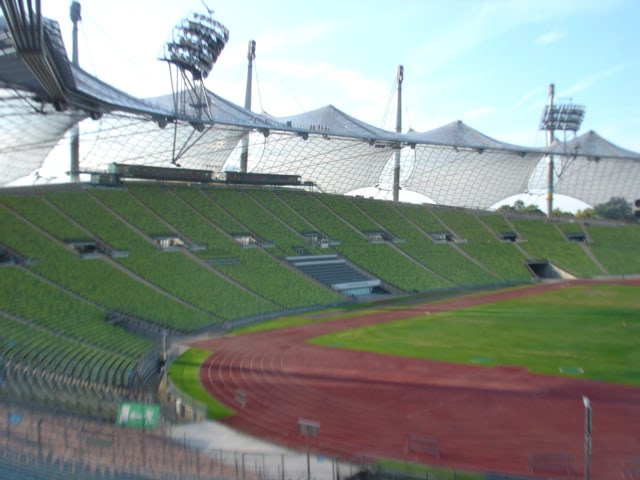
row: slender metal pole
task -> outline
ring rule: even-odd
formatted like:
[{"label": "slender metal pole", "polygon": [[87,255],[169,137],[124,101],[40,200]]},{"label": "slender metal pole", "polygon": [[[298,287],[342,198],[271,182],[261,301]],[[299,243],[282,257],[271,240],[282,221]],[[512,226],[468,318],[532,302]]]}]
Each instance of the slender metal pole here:
[{"label": "slender metal pole", "polygon": [[[550,218],[553,212],[554,179],[554,157],[551,151],[554,139],[554,130],[550,127],[551,129],[547,130],[546,144],[548,153],[547,160],[547,194],[546,198],[547,202],[547,216]],[[554,94],[554,84],[549,84],[549,95],[548,100],[549,112],[553,112]]]},{"label": "slender metal pole", "polygon": [[[76,122],[72,127],[71,132],[70,155],[70,180],[73,184],[79,182],[79,152],[80,148],[79,131],[79,126]],[[72,64],[79,68],[78,28],[78,23],[81,19],[81,4],[75,0],[71,5],[70,10],[70,16],[73,23],[72,52]]]},{"label": "slender metal pole", "polygon": [[310,440],[308,434],[307,437],[307,480],[311,480],[311,476],[310,459],[310,443],[309,445]]},{"label": "slender metal pole", "polygon": [[167,337],[168,333],[166,329],[163,329],[162,334],[162,346],[163,366],[163,370],[165,390],[168,394],[169,387],[168,389],[168,364],[167,341]]},{"label": "slender metal pole", "polygon": [[589,398],[583,395],[583,401],[585,409],[585,454],[584,477],[585,480],[590,480],[590,465],[592,450],[592,441],[591,437],[592,423],[592,410]]},{"label": "slender metal pole", "polygon": [[[392,189],[393,197],[393,201],[395,202],[399,201],[400,179],[400,166],[401,150],[399,144],[395,146],[394,157],[393,180],[393,185]],[[403,74],[404,70],[402,65],[399,65],[397,71],[397,100],[396,133],[401,133],[402,129],[402,90]]]},{"label": "slender metal pole", "polygon": [[[252,89],[252,77],[253,61],[255,58],[256,43],[254,40],[250,40],[248,46],[248,54],[247,52],[248,65],[246,87],[244,108],[251,111]],[[243,136],[241,146],[240,171],[246,174],[248,166],[248,157],[249,135],[248,133]]]}]

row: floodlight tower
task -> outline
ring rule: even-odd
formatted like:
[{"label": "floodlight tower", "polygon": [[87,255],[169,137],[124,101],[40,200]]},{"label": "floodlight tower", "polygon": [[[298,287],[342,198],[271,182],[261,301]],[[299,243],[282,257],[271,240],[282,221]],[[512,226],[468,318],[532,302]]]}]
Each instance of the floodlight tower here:
[{"label": "floodlight tower", "polygon": [[556,130],[560,130],[565,132],[570,131],[575,135],[581,124],[584,117],[585,107],[578,105],[568,104],[554,105],[554,101],[555,89],[554,84],[549,84],[548,104],[544,109],[540,122],[539,129],[547,132],[546,140],[548,172],[547,179],[547,216],[551,218],[553,209],[554,179],[554,158],[553,151],[554,135]]},{"label": "floodlight tower", "polygon": [[[166,43],[163,60],[169,63],[176,115],[184,115],[209,120],[213,119],[208,97],[203,82],[208,76],[229,38],[229,32],[227,28],[213,18],[213,11],[207,8],[208,14],[193,13],[190,17],[183,19],[173,30],[173,39]],[[198,130],[202,131],[204,125],[194,122],[193,126]]]},{"label": "floodlight tower", "polygon": [[[248,63],[247,78],[246,87],[244,108],[251,111],[252,89],[252,76],[253,62],[255,59],[256,43],[254,40],[250,40],[248,46],[248,51],[247,55]],[[248,166],[248,158],[249,136],[248,133],[243,136],[241,146],[240,171],[246,173]]]},{"label": "floodlight tower", "polygon": [[[393,180],[392,193],[394,202],[399,202],[400,178],[400,169],[401,149],[399,144],[395,146],[394,157]],[[402,127],[402,86],[404,69],[402,65],[399,65],[397,69],[397,100],[396,133],[401,133]]]},{"label": "floodlight tower", "polygon": [[[77,122],[72,127],[71,132],[70,155],[70,181],[74,183],[79,182],[79,151],[80,147],[79,134],[79,126]],[[73,24],[72,37],[72,63],[75,67],[79,67],[78,29],[78,23],[81,19],[81,4],[77,1],[72,1],[70,8],[70,18]]]}]

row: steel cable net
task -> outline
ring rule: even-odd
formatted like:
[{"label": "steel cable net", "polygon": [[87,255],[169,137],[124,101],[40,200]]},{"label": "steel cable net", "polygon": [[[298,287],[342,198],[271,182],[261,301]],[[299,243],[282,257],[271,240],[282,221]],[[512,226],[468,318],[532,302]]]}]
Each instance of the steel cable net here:
[{"label": "steel cable net", "polygon": [[578,157],[574,159],[568,158],[561,160],[564,164],[556,165],[557,178],[555,186],[555,193],[570,196],[581,200],[593,206],[605,203],[613,197],[621,197],[631,203],[640,196],[640,160],[603,158],[599,159],[592,159],[584,157]]},{"label": "steel cable net", "polygon": [[553,149],[554,157],[555,193],[561,194],[577,198],[593,206],[609,201],[613,197],[623,197],[629,202],[633,202],[640,197],[640,154],[620,147],[606,140],[593,131],[589,131],[567,142],[558,142]]},{"label": "steel cable net", "polygon": [[416,145],[415,150],[415,158],[412,173],[404,183],[403,187],[421,194],[427,197],[437,204],[461,207],[468,207],[486,209],[507,197],[525,192],[527,189],[528,181],[540,159],[540,153],[523,153],[459,148],[452,146]]},{"label": "steel cable net", "polygon": [[80,119],[86,116],[74,111],[57,112],[51,104],[43,104],[34,99],[28,93],[10,89],[0,89],[0,185],[6,185],[38,170],[51,151],[62,138],[67,130]]},{"label": "steel cable net", "polygon": [[392,153],[390,147],[378,148],[361,139],[309,135],[307,139],[295,134],[272,132],[269,136],[260,140],[258,136],[252,137],[249,166],[252,171],[261,173],[292,174],[300,175],[304,181],[311,181],[323,191],[330,193],[344,194],[358,188],[371,186],[377,183],[382,172]]},{"label": "steel cable net", "polygon": [[97,122],[84,122],[81,126],[81,169],[86,170],[106,170],[111,163],[141,164],[155,166],[168,166],[172,164],[182,167],[219,171],[247,129],[239,127],[204,125],[194,128],[190,123],[181,121],[169,124],[162,128],[155,122],[132,114],[106,114]]}]

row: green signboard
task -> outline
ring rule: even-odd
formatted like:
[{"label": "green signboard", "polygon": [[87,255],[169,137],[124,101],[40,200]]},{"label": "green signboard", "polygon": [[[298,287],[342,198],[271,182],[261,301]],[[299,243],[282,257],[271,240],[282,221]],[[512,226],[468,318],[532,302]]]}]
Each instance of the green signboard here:
[{"label": "green signboard", "polygon": [[119,408],[116,421],[116,425],[143,429],[153,429],[157,427],[159,417],[160,409],[159,405],[146,405],[133,402],[122,402]]}]

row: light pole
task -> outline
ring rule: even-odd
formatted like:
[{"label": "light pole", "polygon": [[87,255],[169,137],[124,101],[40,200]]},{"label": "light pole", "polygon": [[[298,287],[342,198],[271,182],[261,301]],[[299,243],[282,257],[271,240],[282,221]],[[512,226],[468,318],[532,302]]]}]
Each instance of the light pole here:
[{"label": "light pole", "polygon": [[[393,197],[392,198],[394,202],[399,202],[400,180],[400,173],[401,145],[395,145],[394,157],[393,178],[392,193]],[[396,128],[396,133],[401,133],[402,127],[402,86],[404,71],[403,66],[399,65],[397,69],[397,105]]]},{"label": "light pole", "polygon": [[576,131],[580,128],[585,112],[585,107],[571,104],[554,104],[555,88],[554,84],[549,84],[548,104],[544,108],[539,127],[540,130],[546,131],[547,167],[547,216],[552,217],[555,173],[553,148],[555,131],[571,131],[575,135]]},{"label": "light pole", "polygon": [[585,454],[584,477],[585,480],[590,480],[590,464],[592,449],[591,437],[592,423],[592,410],[590,401],[588,397],[583,396],[583,402],[585,409]]},{"label": "light pole", "polygon": [[[80,151],[79,123],[77,122],[72,126],[71,133],[70,156],[70,181],[76,183],[80,181],[79,173],[80,165],[79,161]],[[72,1],[70,9],[70,18],[73,23],[72,40],[72,63],[75,67],[79,67],[78,29],[78,23],[81,19],[81,4],[77,1]]]},{"label": "light pole", "polygon": [[168,332],[165,328],[162,331],[162,351],[163,369],[165,388],[168,392],[168,367],[167,363],[168,359],[167,348],[167,340]]}]

